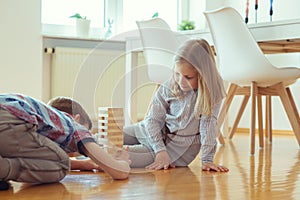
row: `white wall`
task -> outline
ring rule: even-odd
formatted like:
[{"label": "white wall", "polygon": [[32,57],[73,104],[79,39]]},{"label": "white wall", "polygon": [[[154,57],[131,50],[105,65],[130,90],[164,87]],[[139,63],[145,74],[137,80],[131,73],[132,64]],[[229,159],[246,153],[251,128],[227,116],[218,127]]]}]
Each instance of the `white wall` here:
[{"label": "white wall", "polygon": [[1,0],[0,12],[1,14],[0,22],[1,26],[0,37],[0,55],[1,59],[0,64],[1,73],[0,86],[0,93],[15,92],[27,94],[41,99],[43,94],[42,85],[42,42],[40,18],[40,0],[31,0],[27,1],[19,0]]},{"label": "white wall", "polygon": [[[299,10],[300,6],[300,1],[298,0],[274,0],[273,3],[273,14],[272,21],[287,20],[298,18],[300,18],[300,14]],[[239,11],[242,16],[245,16],[246,0],[221,0],[215,1],[207,0],[206,4],[206,9],[209,10],[218,8],[222,6],[230,6],[234,8]],[[259,0],[258,2],[257,17],[257,21],[258,23],[263,22],[269,22],[270,20],[269,9],[270,11],[270,1],[268,0]],[[250,0],[249,3],[249,24],[252,23],[256,23],[255,18],[256,13],[254,7],[255,9],[255,2],[254,0]]]}]

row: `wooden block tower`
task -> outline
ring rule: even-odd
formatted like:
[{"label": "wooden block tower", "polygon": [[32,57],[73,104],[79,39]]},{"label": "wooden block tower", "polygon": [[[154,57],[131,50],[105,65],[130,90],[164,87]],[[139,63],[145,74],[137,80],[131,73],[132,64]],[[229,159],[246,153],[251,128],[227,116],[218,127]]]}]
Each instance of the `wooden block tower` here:
[{"label": "wooden block tower", "polygon": [[124,119],[123,108],[102,107],[99,107],[98,110],[99,117],[98,124],[98,137],[105,139],[107,139],[108,144],[112,144],[118,147],[122,148],[123,146],[123,133]]}]

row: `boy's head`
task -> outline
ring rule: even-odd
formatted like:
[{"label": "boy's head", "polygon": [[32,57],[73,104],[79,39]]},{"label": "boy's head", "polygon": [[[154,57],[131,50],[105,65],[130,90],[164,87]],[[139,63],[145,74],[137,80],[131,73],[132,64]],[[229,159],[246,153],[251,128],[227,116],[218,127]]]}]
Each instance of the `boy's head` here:
[{"label": "boy's head", "polygon": [[82,125],[86,126],[89,130],[92,128],[92,123],[88,115],[82,106],[76,101],[71,98],[67,97],[55,97],[48,102],[48,106],[49,105],[59,110],[67,113],[73,116],[76,121]]}]

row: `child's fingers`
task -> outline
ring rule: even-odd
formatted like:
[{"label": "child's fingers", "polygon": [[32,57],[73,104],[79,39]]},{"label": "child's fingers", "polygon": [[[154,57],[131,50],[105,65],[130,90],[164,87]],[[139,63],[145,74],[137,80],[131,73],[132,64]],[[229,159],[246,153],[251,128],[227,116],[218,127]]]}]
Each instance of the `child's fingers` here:
[{"label": "child's fingers", "polygon": [[203,171],[212,171],[223,172],[227,172],[229,171],[228,168],[224,167],[225,166],[211,164],[209,165],[204,165],[202,168]]},{"label": "child's fingers", "polygon": [[155,162],[151,164],[147,166],[146,165],[146,169],[153,169],[157,170],[161,169],[165,169],[165,170],[169,168],[175,168],[175,166],[171,164],[164,164],[160,162]]},{"label": "child's fingers", "polygon": [[129,150],[129,146],[123,146],[123,149],[128,152]]},{"label": "child's fingers", "polygon": [[146,165],[146,169],[155,169],[156,165],[156,163],[154,161],[153,163],[147,166]]},{"label": "child's fingers", "polygon": [[146,169],[153,169],[157,170],[162,168],[163,166],[160,165],[159,162],[153,162],[153,163],[147,166],[146,165]]},{"label": "child's fingers", "polygon": [[223,166],[219,166],[219,169],[223,172],[228,172],[229,170],[229,169]]}]

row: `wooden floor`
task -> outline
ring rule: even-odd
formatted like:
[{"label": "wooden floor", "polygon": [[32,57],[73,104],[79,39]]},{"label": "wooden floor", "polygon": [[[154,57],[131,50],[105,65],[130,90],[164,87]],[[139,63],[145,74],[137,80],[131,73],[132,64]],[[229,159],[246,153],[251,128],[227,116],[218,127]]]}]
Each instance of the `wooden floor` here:
[{"label": "wooden floor", "polygon": [[123,181],[114,181],[108,176],[103,173],[72,172],[64,179],[60,183],[44,185],[31,185],[12,182],[12,188],[8,191],[0,191],[0,200],[12,199],[14,200],[23,199],[53,200],[108,199],[140,199],[144,200],[153,199],[170,199],[175,200],[180,199],[211,199],[234,200],[261,199],[259,200],[276,199],[286,200],[293,199],[300,199],[300,151],[294,136],[274,136],[272,145],[268,144],[263,150],[256,149],[256,154],[250,157],[248,135],[242,134],[236,134],[232,141],[226,141],[225,147],[219,145],[215,161],[229,167],[230,173],[205,172],[201,171],[200,160],[196,159],[189,167],[151,172],[145,172],[138,170],[131,174],[130,179]]}]

